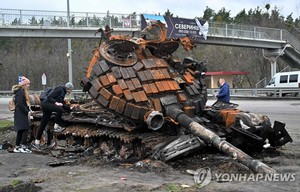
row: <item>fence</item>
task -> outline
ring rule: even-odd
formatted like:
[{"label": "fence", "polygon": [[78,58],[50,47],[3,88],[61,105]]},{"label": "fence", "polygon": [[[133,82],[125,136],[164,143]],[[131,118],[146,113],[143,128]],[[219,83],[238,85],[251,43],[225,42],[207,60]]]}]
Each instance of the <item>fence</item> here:
[{"label": "fence", "polygon": [[[230,89],[230,92],[231,96],[236,96],[255,97],[283,97],[288,96],[300,98],[300,88],[257,88],[253,89]],[[208,89],[207,91],[209,95],[215,95],[218,93],[219,89]]]},{"label": "fence", "polygon": [[[295,97],[300,98],[300,88],[257,88],[253,89],[230,89],[231,96],[235,96],[256,97],[271,97],[269,96],[276,97],[283,97],[288,95],[297,98]],[[88,95],[80,90],[73,90],[72,95],[72,96],[77,97],[87,97]],[[207,89],[207,92],[209,96],[216,96],[219,90],[220,89],[216,88],[214,89]],[[12,91],[0,91],[0,97],[8,97],[12,95]],[[31,94],[35,94],[40,95],[41,91],[31,91]]]},{"label": "fence", "polygon": [[[0,24],[4,26],[48,26],[63,27],[67,27],[68,21],[67,11],[55,11],[33,10],[4,9],[0,9]],[[136,28],[140,29],[140,15],[134,14],[136,13],[130,14],[113,13],[107,12],[108,13],[85,12],[70,12],[70,16],[69,25],[72,27],[103,27],[107,25],[114,28]]]}]

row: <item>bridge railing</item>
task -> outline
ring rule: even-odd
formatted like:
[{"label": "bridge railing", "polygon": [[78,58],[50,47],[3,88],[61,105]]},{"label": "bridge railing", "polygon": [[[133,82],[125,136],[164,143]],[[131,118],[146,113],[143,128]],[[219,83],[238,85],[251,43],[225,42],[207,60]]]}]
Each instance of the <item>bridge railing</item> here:
[{"label": "bridge railing", "polygon": [[210,22],[209,24],[209,28],[208,35],[211,36],[221,36],[239,38],[244,38],[270,40],[277,40],[281,41],[284,40],[283,37],[283,30],[281,29],[268,28],[264,27],[248,26],[244,25],[228,24],[224,23]]},{"label": "bridge railing", "polygon": [[[54,11],[32,10],[4,9],[0,9],[0,24],[3,25],[28,26],[46,26],[67,27],[67,19],[68,19],[66,11]],[[134,14],[108,13],[84,12],[70,12],[70,20],[69,22],[71,27],[104,27],[106,24],[113,28],[140,28],[140,15]]]},{"label": "bridge railing", "polygon": [[290,33],[286,30],[283,30],[283,39],[285,39],[300,53],[300,43],[299,39],[296,38]]}]

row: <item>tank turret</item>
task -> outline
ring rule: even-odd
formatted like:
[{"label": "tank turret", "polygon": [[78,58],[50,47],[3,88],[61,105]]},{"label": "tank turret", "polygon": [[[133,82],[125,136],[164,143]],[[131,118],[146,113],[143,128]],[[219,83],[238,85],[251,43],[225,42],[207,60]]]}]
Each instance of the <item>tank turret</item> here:
[{"label": "tank turret", "polygon": [[185,58],[182,62],[174,59],[171,54],[179,48],[180,41],[174,39],[166,40],[166,30],[163,23],[159,22],[153,24],[141,32],[141,38],[131,39],[110,37],[109,40],[105,40],[94,52],[94,58],[87,75],[82,82],[83,87],[98,104],[110,111],[139,124],[145,123],[149,129],[156,130],[161,128],[166,120],[166,116],[160,99],[167,96],[174,95],[179,108],[183,110],[188,116],[192,117],[202,112],[205,106],[207,99],[206,87],[204,83],[203,77],[206,70],[204,63],[191,58]]}]

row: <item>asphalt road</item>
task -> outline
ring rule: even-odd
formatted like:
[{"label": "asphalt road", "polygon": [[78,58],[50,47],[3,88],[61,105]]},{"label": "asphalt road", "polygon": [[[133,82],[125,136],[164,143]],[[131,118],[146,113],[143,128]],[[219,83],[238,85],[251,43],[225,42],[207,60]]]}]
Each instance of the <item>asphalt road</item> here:
[{"label": "asphalt road", "polygon": [[[231,100],[232,104],[233,103],[239,104],[238,109],[246,111],[249,111],[254,113],[267,115],[270,119],[272,123],[276,120],[281,122],[286,123],[286,127],[289,132],[294,140],[300,140],[300,100],[242,100],[238,99],[236,100]],[[211,105],[217,100],[213,99],[210,99],[207,103],[207,105]]]},{"label": "asphalt road", "polygon": [[13,112],[9,111],[8,107],[8,103],[10,99],[11,98],[0,98],[0,120],[3,119],[12,119],[13,116]]}]

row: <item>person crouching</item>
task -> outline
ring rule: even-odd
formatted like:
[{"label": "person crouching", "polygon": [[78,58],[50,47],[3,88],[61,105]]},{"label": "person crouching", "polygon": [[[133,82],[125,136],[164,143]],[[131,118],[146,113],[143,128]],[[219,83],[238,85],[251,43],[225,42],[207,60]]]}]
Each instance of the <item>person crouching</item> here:
[{"label": "person crouching", "polygon": [[55,120],[54,128],[54,132],[62,132],[65,128],[62,127],[63,120],[62,119],[62,115],[64,111],[65,110],[69,111],[73,109],[73,107],[71,107],[67,106],[64,100],[66,94],[70,94],[74,88],[73,84],[69,82],[63,86],[59,86],[54,88],[49,94],[46,98],[41,104],[41,106],[43,114],[41,121],[33,147],[40,149],[40,142],[43,132],[45,129],[50,120],[53,111],[54,112],[56,113]]}]

